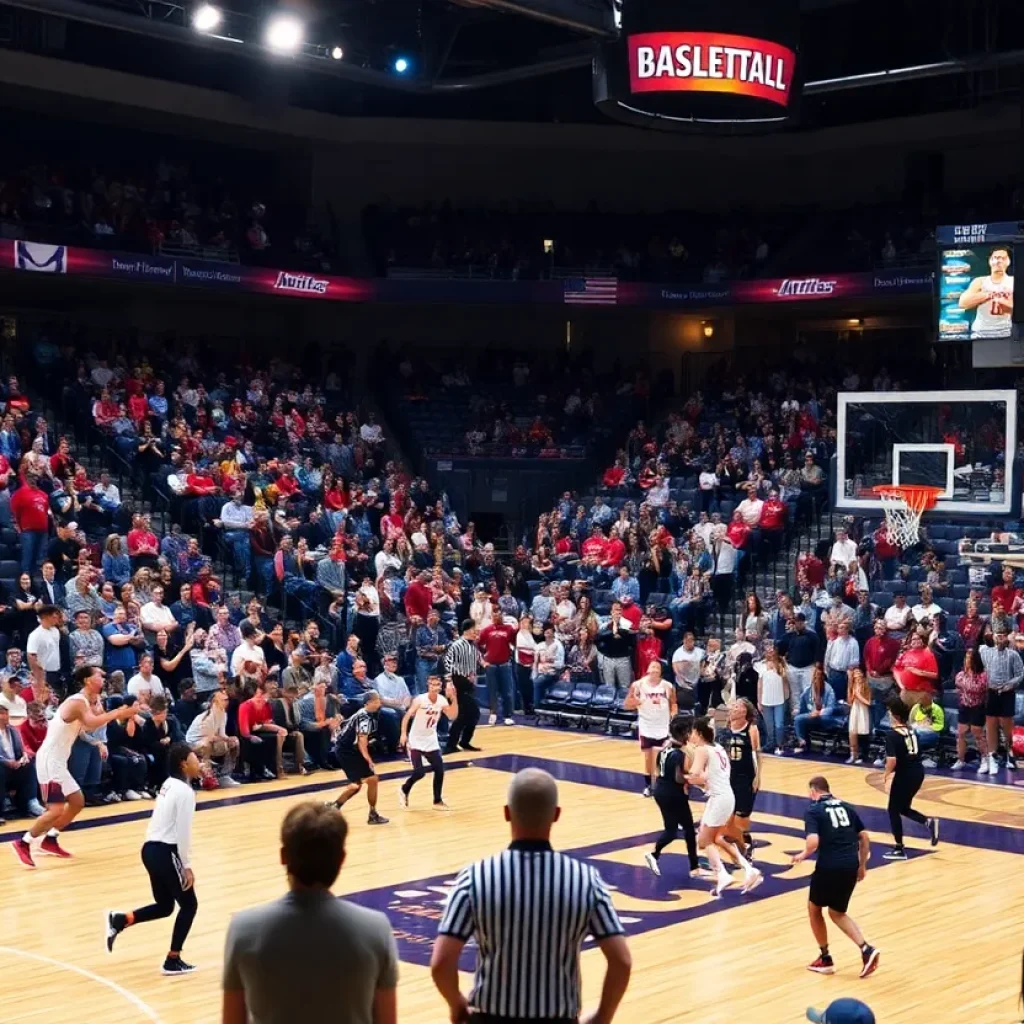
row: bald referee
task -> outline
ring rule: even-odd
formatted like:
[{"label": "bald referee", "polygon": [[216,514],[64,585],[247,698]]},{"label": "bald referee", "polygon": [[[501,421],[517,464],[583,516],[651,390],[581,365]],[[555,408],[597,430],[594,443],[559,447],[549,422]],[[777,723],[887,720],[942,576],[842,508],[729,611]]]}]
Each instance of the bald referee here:
[{"label": "bald referee", "polygon": [[[556,782],[547,772],[533,768],[518,772],[510,785],[504,814],[511,827],[512,843],[504,852],[471,865],[460,873],[450,894],[430,961],[434,983],[449,1005],[452,1024],[470,1021],[474,1024],[610,1024],[628,985],[632,958],[606,886],[595,869],[551,849],[550,830],[560,815]],[[580,949],[587,934],[592,935],[608,963],[598,1009],[580,1018]],[[477,940],[478,958],[475,979],[469,1000],[459,990],[458,965],[462,948],[471,938]]]}]

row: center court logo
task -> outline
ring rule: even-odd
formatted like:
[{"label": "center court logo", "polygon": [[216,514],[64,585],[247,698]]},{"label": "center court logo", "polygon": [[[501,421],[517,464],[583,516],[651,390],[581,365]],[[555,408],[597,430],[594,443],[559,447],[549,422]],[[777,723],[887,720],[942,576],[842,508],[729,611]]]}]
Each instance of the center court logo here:
[{"label": "center court logo", "polygon": [[[662,855],[662,877],[656,877],[641,864],[641,852],[650,848],[660,832],[640,834],[566,852],[597,869],[613,894],[613,901],[629,937],[710,915],[726,912],[753,901],[785,895],[808,887],[808,868],[789,866],[789,857],[804,847],[803,824],[795,821],[792,826],[755,823],[755,837],[759,841],[757,865],[766,878],[754,896],[740,896],[738,885],[728,890],[720,900],[711,898],[709,881],[689,879],[682,837],[678,844],[680,852],[673,853],[671,848]],[[456,873],[446,873],[387,887],[346,894],[344,899],[385,913],[392,924],[401,961],[428,966],[437,927]],[[472,972],[476,961],[476,946],[471,942],[464,948],[459,969]],[[872,871],[893,862],[873,860]],[[923,853],[910,850],[911,859]]]},{"label": "center court logo", "polygon": [[273,286],[275,290],[290,291],[304,293],[311,293],[323,295],[327,293],[329,285],[329,281],[325,279],[319,279],[309,275],[289,273],[283,271],[278,273],[276,280]]}]

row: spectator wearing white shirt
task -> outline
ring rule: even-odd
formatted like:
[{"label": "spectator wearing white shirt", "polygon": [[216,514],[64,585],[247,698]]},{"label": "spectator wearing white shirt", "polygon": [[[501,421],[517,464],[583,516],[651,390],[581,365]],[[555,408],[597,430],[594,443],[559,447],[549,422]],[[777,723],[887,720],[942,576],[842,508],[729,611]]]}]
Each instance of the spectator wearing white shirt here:
[{"label": "spectator wearing white shirt", "polygon": [[140,699],[144,690],[152,697],[165,695],[166,691],[161,681],[153,672],[154,661],[152,654],[147,652],[141,655],[139,662],[139,671],[129,681],[126,687],[128,694]]},{"label": "spectator wearing white shirt", "polygon": [[846,571],[850,564],[857,561],[857,544],[849,538],[847,530],[839,526],[836,530],[836,539],[831,549],[829,558],[830,564],[835,564]]},{"label": "spectator wearing white shirt", "polygon": [[719,478],[716,473],[708,469],[704,469],[699,475],[698,480],[699,492],[699,510],[704,513],[718,509],[718,490],[720,483]]},{"label": "spectator wearing white shirt", "polygon": [[914,619],[919,623],[927,619],[934,622],[937,617],[942,615],[942,609],[933,601],[933,593],[929,585],[923,584],[920,591],[920,602],[911,609]]},{"label": "spectator wearing white shirt", "polygon": [[153,641],[157,632],[162,629],[170,633],[177,631],[180,627],[169,606],[163,604],[164,588],[158,585],[153,587],[150,601],[142,605],[139,612],[139,620],[149,642]]},{"label": "spectator wearing white shirt", "polygon": [[893,604],[885,610],[884,619],[888,633],[899,640],[905,635],[912,617],[912,611],[906,602],[906,594],[902,591],[896,591],[893,596]]},{"label": "spectator wearing white shirt", "polygon": [[763,508],[764,502],[756,496],[756,492],[752,486],[748,491],[746,496],[736,507],[746,525],[750,527],[752,531],[757,529],[759,525]]},{"label": "spectator wearing white shirt", "polygon": [[100,504],[105,510],[113,512],[119,510],[121,503],[121,497],[118,487],[111,482],[110,475],[107,470],[101,470],[99,482],[94,485],[93,492]]},{"label": "spectator wearing white shirt", "polygon": [[401,570],[402,560],[395,553],[395,544],[393,538],[388,537],[384,541],[381,550],[377,552],[374,561],[377,579],[381,579],[388,568],[393,569],[397,572]]},{"label": "spectator wearing white shirt", "polygon": [[668,505],[670,498],[670,493],[669,482],[660,474],[655,477],[655,481],[649,490],[646,497],[646,502],[651,506],[657,508],[664,507]]},{"label": "spectator wearing white shirt", "polygon": [[360,428],[360,436],[363,441],[372,445],[378,445],[382,443],[384,439],[380,425],[376,423],[374,414],[372,411],[368,413],[367,420]]},{"label": "spectator wearing white shirt", "polygon": [[254,508],[243,503],[243,493],[239,490],[233,494],[232,499],[222,507],[219,519],[214,520],[215,525],[223,528],[225,541],[233,550],[235,567],[242,573],[246,586],[251,573],[251,554],[250,533],[254,524]]},{"label": "spectator wearing white shirt", "polygon": [[555,636],[555,630],[550,624],[544,628],[544,640],[536,646],[533,674],[534,692],[534,708],[538,706],[546,694],[548,687],[557,680],[565,665],[565,647]]},{"label": "spectator wearing white shirt", "polygon": [[706,656],[705,650],[696,645],[694,634],[688,631],[684,636],[682,645],[676,649],[672,657],[672,664],[675,680],[677,703],[680,710],[688,710],[693,708],[702,665]]},{"label": "spectator wearing white shirt", "polygon": [[257,631],[252,622],[247,619],[242,621],[239,630],[243,641],[232,652],[230,663],[230,672],[232,676],[240,676],[246,663],[254,663],[257,667],[257,674],[247,669],[245,675],[258,674],[262,677],[265,673],[266,661],[264,650],[256,641]]}]

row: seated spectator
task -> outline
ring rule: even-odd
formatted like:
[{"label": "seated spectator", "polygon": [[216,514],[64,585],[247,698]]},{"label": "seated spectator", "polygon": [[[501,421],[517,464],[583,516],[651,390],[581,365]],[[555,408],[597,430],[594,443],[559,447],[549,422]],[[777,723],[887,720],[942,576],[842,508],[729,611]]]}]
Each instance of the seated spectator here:
[{"label": "seated spectator", "polygon": [[[924,753],[938,748],[945,723],[944,711],[941,705],[934,702],[931,693],[925,691],[910,710],[909,724],[917,736],[920,750]],[[936,767],[936,761],[930,757],[923,760],[924,767]]]},{"label": "seated spectator", "polygon": [[146,758],[148,769],[149,788],[153,791],[158,791],[168,776],[168,754],[171,744],[184,741],[185,737],[178,722],[169,712],[169,704],[166,696],[159,694],[152,697],[149,703],[150,716],[146,720],[141,731],[140,749]]},{"label": "seated spectator", "polygon": [[334,738],[342,723],[340,705],[337,697],[328,691],[326,682],[322,679],[314,680],[313,689],[300,699],[299,703],[305,735],[307,751],[315,767],[326,769],[331,767],[330,754]]},{"label": "seated spectator", "polygon": [[554,626],[547,624],[543,631],[543,641],[537,644],[533,674],[533,702],[535,709],[546,695],[548,689],[558,678],[565,666],[565,650],[563,644],[556,639]]},{"label": "seated spectator", "polygon": [[900,691],[901,699],[908,709],[921,702],[926,696],[931,697],[934,692],[939,675],[937,661],[934,653],[929,649],[920,633],[916,631],[910,635],[908,645],[898,657],[894,665],[893,674]]},{"label": "seated spectator", "polygon": [[934,602],[931,588],[925,584],[920,587],[920,602],[911,609],[914,619],[919,623],[928,622],[934,625],[943,614],[941,607]]},{"label": "seated spectator", "polygon": [[283,750],[290,750],[293,756],[297,772],[301,775],[309,774],[306,765],[305,732],[303,725],[298,686],[293,683],[288,683],[282,687],[279,695],[272,703],[273,718],[275,723],[287,732]]},{"label": "seated spectator", "polygon": [[835,532],[835,541],[831,548],[829,556],[829,563],[845,570],[851,563],[857,561],[857,545],[849,536],[848,530],[842,526],[838,526]]},{"label": "seated spectator", "polygon": [[104,658],[104,668],[109,672],[119,670],[133,677],[136,669],[138,652],[145,647],[145,640],[139,627],[127,621],[127,612],[123,604],[118,604],[114,610],[112,622],[100,628],[105,641]]},{"label": "seated spectator", "polygon": [[263,684],[248,683],[243,691],[245,697],[238,709],[238,727],[242,758],[248,769],[248,776],[250,782],[284,777],[282,754],[287,731],[273,722],[273,711],[266,697]]},{"label": "seated spectator", "polygon": [[[21,730],[13,725],[8,707],[0,701],[0,820],[12,810],[22,816],[36,817],[45,810],[38,799],[38,787],[34,758],[26,751]],[[6,805],[10,791],[14,794],[13,804],[9,809]]]},{"label": "seated spectator", "polygon": [[166,691],[160,679],[153,673],[154,663],[153,655],[147,651],[140,656],[139,661],[138,672],[130,678],[127,684],[127,693],[139,699],[143,703],[142,696],[144,692],[150,694],[150,701],[157,696],[165,697]]},{"label": "seated spectator", "polygon": [[119,587],[131,579],[131,562],[129,556],[123,549],[121,538],[118,534],[114,533],[109,535],[105,543],[102,559],[102,569],[104,578]]},{"label": "seated spectator", "polygon": [[906,604],[906,593],[902,590],[896,590],[893,595],[893,602],[884,614],[886,628],[890,636],[899,641],[903,639],[913,619],[912,609]]},{"label": "seated spectator", "polygon": [[174,634],[180,631],[180,626],[170,607],[164,604],[164,586],[155,584],[150,591],[150,600],[141,606],[139,614],[139,619],[147,641],[152,643],[157,633],[164,630],[169,634]]},{"label": "seated spectator", "polygon": [[194,682],[191,678],[184,678],[181,683],[179,695],[171,707],[171,712],[178,722],[182,730],[187,734],[194,720],[203,710],[199,700]]},{"label": "seated spectator", "polygon": [[74,614],[74,630],[70,633],[68,638],[71,657],[75,665],[83,664],[99,667],[104,666],[105,646],[104,638],[92,625],[92,616],[88,610],[81,609]]},{"label": "seated spectator", "polygon": [[230,671],[233,676],[243,675],[264,678],[267,672],[266,657],[265,652],[259,642],[262,638],[251,621],[245,619],[238,628],[240,642],[233,650],[230,657]]},{"label": "seated spectator", "polygon": [[404,678],[397,674],[398,658],[395,653],[385,653],[383,660],[383,670],[373,681],[372,685],[381,698],[381,707],[378,719],[378,737],[383,749],[390,753],[395,751],[403,717],[411,702],[411,696]]},{"label": "seated spectator", "polygon": [[836,722],[837,701],[834,689],[826,679],[821,666],[815,666],[811,678],[811,685],[800,694],[798,709],[793,721],[796,738],[796,752],[802,752],[807,749],[809,729],[816,723],[827,729],[832,727]]}]

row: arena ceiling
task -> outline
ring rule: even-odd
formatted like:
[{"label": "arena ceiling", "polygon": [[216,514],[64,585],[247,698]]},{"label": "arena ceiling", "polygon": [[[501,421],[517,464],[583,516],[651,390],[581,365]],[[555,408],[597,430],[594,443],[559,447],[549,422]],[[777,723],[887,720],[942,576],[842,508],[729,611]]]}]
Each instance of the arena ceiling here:
[{"label": "arena ceiling", "polygon": [[[72,61],[261,96],[286,94],[288,103],[344,115],[442,117],[602,123],[591,96],[590,56],[598,40],[614,31],[614,0],[291,0],[289,6],[305,23],[305,49],[296,59],[272,60],[259,44],[260,27],[277,6],[265,0],[226,0],[224,34],[214,39],[191,30],[192,3],[181,0],[10,0],[0,6],[0,46],[45,53]],[[804,129],[951,109],[972,108],[1020,94],[1020,70],[1024,47],[1024,5],[1018,0],[803,0],[801,47],[805,81],[818,84],[897,68],[918,70],[886,85],[870,78],[807,90],[797,124]],[[393,68],[400,57],[409,63],[401,76]],[[330,59],[334,46],[344,51],[341,60]]]}]

